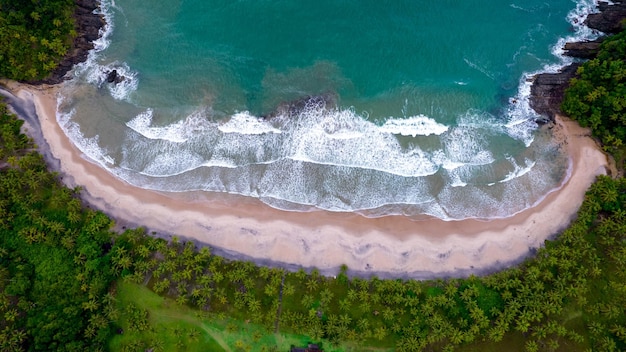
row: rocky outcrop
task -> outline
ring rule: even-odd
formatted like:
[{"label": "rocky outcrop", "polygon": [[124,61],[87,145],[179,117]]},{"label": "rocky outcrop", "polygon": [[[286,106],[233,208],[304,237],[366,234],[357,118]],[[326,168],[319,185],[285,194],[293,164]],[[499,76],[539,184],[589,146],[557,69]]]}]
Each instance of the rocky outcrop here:
[{"label": "rocky outcrop", "polygon": [[[533,82],[529,100],[530,106],[543,117],[536,122],[540,123],[550,121],[554,121],[554,116],[561,112],[560,108],[565,90],[569,85],[569,81],[576,76],[576,72],[581,63],[574,63],[563,68],[557,73],[545,73],[536,75],[532,78]],[[620,32],[624,28],[623,24],[626,17],[626,4],[621,1],[614,1],[613,5],[603,2],[599,3],[598,8],[601,13],[589,15],[584,23],[591,28],[609,34]],[[586,42],[566,43],[564,47],[566,55],[582,59],[591,59],[595,58],[598,52],[600,45],[604,38],[599,38],[598,40]]]},{"label": "rocky outcrop", "polygon": [[598,38],[597,40],[585,42],[569,42],[564,45],[564,54],[568,56],[573,57],[584,59],[590,59],[595,58],[599,50],[600,45],[605,38]]},{"label": "rocky outcrop", "polygon": [[[570,79],[574,78],[578,67],[582,64],[576,63],[565,67],[557,73],[549,73],[539,74],[534,77],[530,95],[530,106],[539,114],[546,117],[551,121],[554,121],[554,115],[560,113],[560,107],[565,89],[568,87]],[[536,122],[546,122],[545,119],[541,119]]]},{"label": "rocky outcrop", "polygon": [[100,29],[104,27],[106,23],[102,15],[92,13],[100,6],[97,0],[75,0],[76,4],[76,9],[74,15],[76,31],[78,35],[74,40],[72,47],[64,59],[59,64],[49,77],[41,81],[31,83],[57,84],[66,79],[66,75],[72,68],[76,64],[86,61],[89,51],[94,48],[93,42],[99,38],[100,33]]},{"label": "rocky outcrop", "polygon": [[122,82],[123,80],[124,82],[125,77],[119,74],[118,74],[117,70],[114,69],[109,72],[108,72],[106,81],[109,83],[112,83],[117,84]]},{"label": "rocky outcrop", "polygon": [[612,5],[606,2],[600,2],[598,6],[600,12],[595,14],[590,14],[586,19],[584,23],[590,28],[609,34],[613,34],[621,32],[625,28],[626,10],[626,3],[618,0],[614,0]]}]

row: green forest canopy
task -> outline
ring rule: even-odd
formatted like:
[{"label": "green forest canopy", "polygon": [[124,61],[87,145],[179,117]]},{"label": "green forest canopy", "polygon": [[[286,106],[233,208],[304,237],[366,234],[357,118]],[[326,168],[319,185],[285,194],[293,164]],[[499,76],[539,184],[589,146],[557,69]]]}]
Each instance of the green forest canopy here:
[{"label": "green forest canopy", "polygon": [[73,0],[0,0],[0,77],[23,81],[42,79],[49,75],[55,68],[68,51],[76,34],[74,27],[73,14],[76,6]]},{"label": "green forest canopy", "polygon": [[584,63],[577,71],[578,77],[573,79],[565,94],[561,110],[568,116],[576,120],[584,127],[590,127],[596,137],[600,138],[605,147],[614,153],[620,151],[625,145],[626,137],[626,31],[606,39],[601,45],[601,50],[596,58]]}]

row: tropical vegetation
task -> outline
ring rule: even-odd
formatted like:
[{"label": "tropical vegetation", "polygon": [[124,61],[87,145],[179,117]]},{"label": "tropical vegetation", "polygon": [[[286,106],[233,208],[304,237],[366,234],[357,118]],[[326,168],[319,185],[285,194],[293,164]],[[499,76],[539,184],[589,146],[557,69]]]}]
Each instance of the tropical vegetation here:
[{"label": "tropical vegetation", "polygon": [[577,71],[578,77],[573,79],[570,84],[570,88],[565,93],[562,109],[565,114],[576,120],[584,127],[590,127],[596,137],[602,141],[605,149],[616,155],[617,161],[622,163],[626,138],[626,31],[608,38],[601,45],[601,49],[597,57],[584,63]]},{"label": "tropical vegetation", "polygon": [[33,147],[32,143],[20,131],[22,121],[7,113],[6,107],[1,105],[0,113],[0,350],[19,350],[27,347],[32,350],[87,350],[102,346],[109,339],[112,301],[111,285],[117,274],[111,262],[111,220],[102,213],[84,208],[78,197],[78,189],[72,190],[61,186],[55,174],[48,172],[42,157]]},{"label": "tropical vegetation", "polygon": [[16,80],[28,81],[45,78],[56,68],[59,62],[67,53],[76,34],[73,15],[76,6],[74,0],[0,0],[0,77]]},{"label": "tropical vegetation", "polygon": [[[159,238],[140,228],[113,233],[113,220],[81,203],[81,190],[63,187],[57,174],[48,171],[33,142],[19,131],[23,123],[0,105],[0,349],[8,351],[35,350],[99,351],[104,350],[171,350],[284,351],[289,343],[321,342],[325,350],[364,351],[503,351],[626,351],[626,179],[601,176],[592,186],[571,226],[536,250],[532,258],[515,267],[482,277],[425,281],[352,277],[344,265],[334,277],[324,277],[315,269],[292,272],[279,268],[261,267],[247,261],[231,261],[212,253],[211,249],[177,237]],[[605,42],[597,59],[582,66],[564,101],[563,110],[587,126],[605,143],[606,150],[619,153],[624,137],[624,34]],[[21,17],[9,10],[19,7],[14,1],[0,0],[0,41],[17,28],[5,29],[8,17]],[[16,75],[28,75],[32,68],[2,61]],[[67,1],[39,0],[43,7]]]}]

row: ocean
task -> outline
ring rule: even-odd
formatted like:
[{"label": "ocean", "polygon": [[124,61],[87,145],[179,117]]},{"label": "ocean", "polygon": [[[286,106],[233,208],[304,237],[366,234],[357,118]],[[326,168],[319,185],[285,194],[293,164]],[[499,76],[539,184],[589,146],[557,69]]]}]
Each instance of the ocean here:
[{"label": "ocean", "polygon": [[[369,217],[400,215],[412,217],[433,216],[444,220],[505,218],[535,205],[569,178],[570,159],[550,137],[550,131],[535,124],[538,117],[529,106],[530,77],[537,72],[554,71],[571,61],[559,50],[565,41],[595,37],[595,33],[580,24],[595,7],[594,0],[495,0],[437,1],[409,0],[380,1],[326,0],[180,0],[124,1],[102,0],[102,11],[108,23],[89,60],[72,70],[72,79],[64,83],[59,97],[57,118],[65,132],[86,156],[120,178],[140,188],[172,192],[210,192],[221,195],[235,194],[256,198],[274,208],[290,211],[313,211],[354,212]],[[118,84],[106,82],[112,69],[122,78]]]}]

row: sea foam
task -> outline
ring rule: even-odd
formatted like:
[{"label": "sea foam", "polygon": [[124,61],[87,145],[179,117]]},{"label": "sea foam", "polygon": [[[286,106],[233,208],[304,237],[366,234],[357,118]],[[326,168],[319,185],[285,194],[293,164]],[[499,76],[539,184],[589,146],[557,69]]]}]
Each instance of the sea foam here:
[{"label": "sea foam", "polygon": [[[234,113],[224,120],[213,121],[203,113],[208,107],[201,107],[179,121],[162,125],[154,124],[164,112],[156,108],[145,107],[128,122],[128,138],[123,142],[121,156],[114,158],[100,145],[98,136],[86,138],[72,119],[73,110],[57,117],[64,130],[83,153],[123,179],[141,187],[175,192],[194,190],[234,193],[258,198],[277,208],[296,211],[314,208],[335,211],[356,211],[368,216],[429,214],[447,220],[474,217],[488,218],[505,217],[535,203],[554,188],[544,177],[552,162],[542,157],[517,160],[499,155],[485,136],[507,136],[522,143],[527,148],[532,148],[537,128],[536,115],[529,105],[530,83],[528,78],[538,72],[530,72],[521,77],[517,94],[510,99],[502,118],[476,109],[457,116],[456,122],[444,124],[429,116],[418,114],[406,118],[390,116],[383,124],[371,122],[352,108],[329,109],[311,105],[294,116],[278,116],[274,119],[264,119],[247,112]],[[112,98],[132,103],[132,94],[139,86],[139,74],[122,61],[108,61],[99,53],[108,47],[113,26],[111,10],[115,3],[104,0],[103,12],[109,23],[86,64],[76,69],[74,73],[98,89],[106,89]],[[591,38],[596,34],[580,25],[593,6],[592,1],[582,1],[568,16],[576,31],[573,38]],[[568,61],[557,48],[563,45],[559,41],[553,52],[561,58],[561,63],[546,66],[540,71],[554,71]],[[126,78],[118,85],[106,84],[106,75],[113,69]],[[464,59],[467,65],[493,79],[494,75],[475,60]],[[428,139],[430,144],[420,147],[413,139]],[[465,88],[466,81],[456,81],[456,85]]]},{"label": "sea foam", "polygon": [[226,133],[252,134],[252,135],[268,133],[281,133],[281,131],[273,126],[267,121],[261,118],[255,117],[246,111],[234,114],[227,122],[219,125],[219,130]]},{"label": "sea foam", "polygon": [[57,99],[57,110],[56,119],[63,131],[78,149],[90,159],[96,162],[105,168],[112,168],[116,161],[108,154],[106,150],[99,145],[99,136],[89,137],[84,136],[78,124],[71,119],[76,112],[74,108],[68,112],[64,113],[60,113],[60,107],[63,103],[64,99],[61,95]]},{"label": "sea foam", "polygon": [[421,135],[428,136],[433,134],[436,135],[440,135],[447,131],[449,127],[439,123],[433,119],[423,115],[418,115],[402,119],[389,118],[385,122],[379,129],[384,132],[406,136],[414,136]]},{"label": "sea foam", "polygon": [[185,119],[170,125],[158,127],[152,125],[153,115],[154,113],[152,109],[148,109],[144,112],[139,114],[125,125],[136,132],[149,139],[155,140],[160,139],[178,143],[183,143],[200,131],[206,130],[211,128],[209,123],[200,111],[195,112],[186,117]]}]

